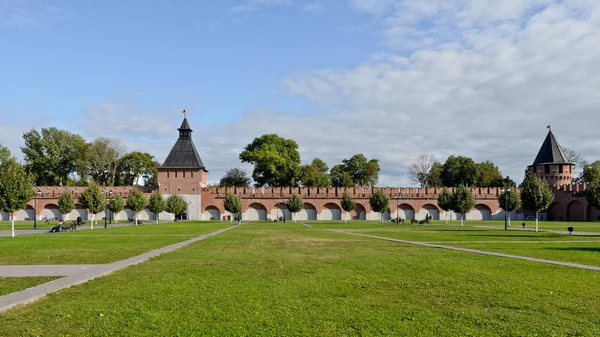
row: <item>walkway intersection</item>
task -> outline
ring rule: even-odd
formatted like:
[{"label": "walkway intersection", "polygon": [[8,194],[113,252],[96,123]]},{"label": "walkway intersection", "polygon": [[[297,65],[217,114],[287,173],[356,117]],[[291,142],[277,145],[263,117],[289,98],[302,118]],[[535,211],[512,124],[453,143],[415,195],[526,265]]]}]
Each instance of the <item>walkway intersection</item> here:
[{"label": "walkway intersection", "polygon": [[[71,287],[108,274],[123,268],[143,262],[153,257],[157,256],[222,233],[236,227],[231,226],[210,233],[201,235],[192,239],[170,245],[141,254],[130,258],[107,264],[73,265],[8,265],[0,266],[0,277],[28,277],[51,276],[65,276],[65,277],[9,294],[0,297],[0,312],[7,310],[16,306],[26,304],[36,300],[50,293]],[[120,224],[115,226],[131,226],[131,224]],[[31,234],[39,233],[42,230],[36,230],[35,233],[26,233]]]}]

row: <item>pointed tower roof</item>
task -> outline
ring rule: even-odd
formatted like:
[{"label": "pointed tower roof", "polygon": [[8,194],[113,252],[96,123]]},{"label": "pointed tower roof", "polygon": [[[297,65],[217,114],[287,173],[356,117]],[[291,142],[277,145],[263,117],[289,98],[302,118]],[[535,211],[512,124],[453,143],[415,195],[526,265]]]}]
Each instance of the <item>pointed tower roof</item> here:
[{"label": "pointed tower roof", "polygon": [[192,140],[191,135],[193,131],[190,127],[184,112],[184,119],[179,129],[179,137],[161,167],[167,169],[202,169],[206,171],[206,169],[200,157]]},{"label": "pointed tower roof", "polygon": [[549,126],[548,127],[549,131],[546,138],[543,143],[532,165],[546,164],[557,163],[570,164],[565,155],[561,147],[552,132]]}]

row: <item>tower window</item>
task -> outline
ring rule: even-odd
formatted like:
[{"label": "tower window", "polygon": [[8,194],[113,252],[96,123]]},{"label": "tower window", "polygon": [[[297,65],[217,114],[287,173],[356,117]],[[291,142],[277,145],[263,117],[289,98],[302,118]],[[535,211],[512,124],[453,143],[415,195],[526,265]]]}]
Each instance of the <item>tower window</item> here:
[{"label": "tower window", "polygon": [[185,178],[186,177],[186,173],[184,169],[183,174],[183,178]]},{"label": "tower window", "polygon": [[177,178],[178,174],[177,175],[177,171],[175,171],[175,178]]},{"label": "tower window", "polygon": [[192,172],[191,170],[191,178],[193,178],[194,174],[193,170]]},{"label": "tower window", "polygon": [[167,178],[171,177],[170,176],[170,171],[167,171]]},{"label": "tower window", "polygon": [[563,173],[563,165],[560,165],[559,168],[559,173]]},{"label": "tower window", "polygon": [[549,174],[550,172],[550,165],[546,164],[545,167],[545,174]]}]

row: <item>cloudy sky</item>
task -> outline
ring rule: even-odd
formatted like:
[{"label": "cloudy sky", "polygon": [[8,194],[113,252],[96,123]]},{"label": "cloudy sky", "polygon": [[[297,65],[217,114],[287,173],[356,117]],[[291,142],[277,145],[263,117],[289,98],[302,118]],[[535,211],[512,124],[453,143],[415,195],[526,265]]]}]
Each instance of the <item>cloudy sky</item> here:
[{"label": "cloudy sky", "polygon": [[209,181],[217,181],[226,169],[240,165],[238,155],[242,148],[262,133],[276,133],[299,142],[303,164],[319,156],[331,166],[358,152],[381,161],[380,186],[410,186],[406,168],[418,154],[429,153],[443,160],[453,153],[496,162],[502,172],[520,181],[524,168],[533,161],[550,125],[562,146],[572,148],[589,160],[599,160],[600,81],[600,0],[230,0],[210,1],[184,0],[76,0],[0,0],[0,143],[20,154],[23,131],[53,126],[79,133],[90,141],[102,135],[123,140],[129,150],[147,151],[162,162],[176,139],[183,109],[187,109],[196,145],[209,172]]}]

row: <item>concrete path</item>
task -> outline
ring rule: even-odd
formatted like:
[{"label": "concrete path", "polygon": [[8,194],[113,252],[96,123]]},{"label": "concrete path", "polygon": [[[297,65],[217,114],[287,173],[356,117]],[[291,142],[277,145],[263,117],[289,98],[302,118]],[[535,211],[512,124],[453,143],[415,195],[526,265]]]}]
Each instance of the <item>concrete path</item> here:
[{"label": "concrete path", "polygon": [[66,276],[66,277],[52,281],[20,291],[6,295],[0,297],[0,312],[7,310],[16,306],[26,304],[36,300],[50,293],[71,287],[108,274],[120,269],[143,262],[153,257],[157,256],[222,233],[236,227],[231,226],[213,232],[196,237],[192,239],[174,244],[147,252],[140,255],[108,264],[92,265],[76,265],[38,266],[34,265],[26,266],[3,266],[0,269],[0,277],[8,277],[14,275],[19,277],[28,276]]},{"label": "concrete path", "polygon": [[600,271],[600,267],[566,262],[542,259],[508,254],[485,251],[456,247],[435,244],[402,240],[370,235],[347,232],[340,230],[326,230],[326,231],[370,238],[395,242],[424,246],[432,248],[439,248],[470,253],[500,257],[510,258],[535,262],[551,264],[595,271]]},{"label": "concrete path", "polygon": [[313,226],[310,225],[305,223],[301,223],[302,225],[308,228],[312,228]]},{"label": "concrete path", "polygon": [[[571,235],[568,231],[553,230],[543,229],[539,229],[538,232],[545,232],[559,234],[567,235],[582,236],[600,236],[600,232],[585,232],[575,231],[575,229]],[[509,227],[508,230],[515,231],[526,231],[535,232],[535,228],[527,228]],[[494,229],[499,230],[505,230],[504,227],[492,226],[473,226],[476,228]],[[578,227],[572,226],[576,229]]]}]

